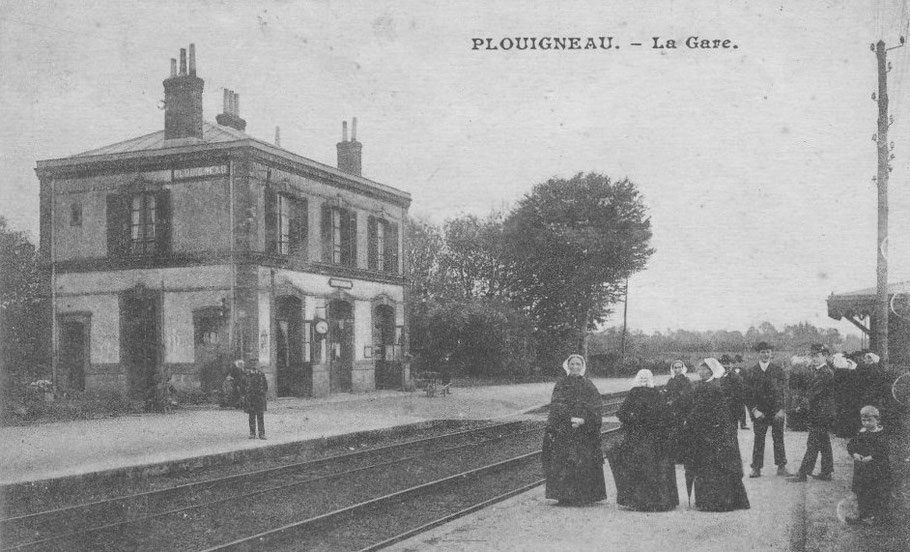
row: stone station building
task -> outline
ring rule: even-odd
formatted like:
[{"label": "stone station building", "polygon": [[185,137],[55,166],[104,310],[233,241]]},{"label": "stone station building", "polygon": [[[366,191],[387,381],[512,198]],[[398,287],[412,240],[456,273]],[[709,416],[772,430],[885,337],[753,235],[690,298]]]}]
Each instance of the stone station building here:
[{"label": "stone station building", "polygon": [[346,121],[337,148],[337,167],[322,164],[245,134],[236,93],[224,90],[224,110],[212,124],[202,118],[203,79],[197,77],[194,46],[180,51],[180,68],[172,58],[170,75],[165,81],[164,130],[69,157],[38,161],[36,170],[40,183],[40,243],[53,312],[54,378],[59,389],[95,390],[112,389],[142,397],[164,376],[180,389],[218,390],[234,357],[256,364],[267,374],[271,396],[313,396],[401,387],[409,372],[403,356],[408,333],[405,304],[407,263],[403,241],[410,194],[361,176],[361,143],[356,140],[356,118],[348,140]]}]

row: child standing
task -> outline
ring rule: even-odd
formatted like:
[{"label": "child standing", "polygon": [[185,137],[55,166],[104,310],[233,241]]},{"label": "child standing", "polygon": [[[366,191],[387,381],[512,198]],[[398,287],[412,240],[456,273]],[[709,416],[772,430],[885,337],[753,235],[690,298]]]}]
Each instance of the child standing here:
[{"label": "child standing", "polygon": [[873,406],[864,406],[860,411],[862,427],[857,435],[850,440],[847,446],[847,450],[854,460],[854,475],[852,488],[857,497],[858,507],[858,516],[846,518],[847,523],[873,525],[881,523],[887,514],[890,480],[889,447],[880,422],[879,410]]}]

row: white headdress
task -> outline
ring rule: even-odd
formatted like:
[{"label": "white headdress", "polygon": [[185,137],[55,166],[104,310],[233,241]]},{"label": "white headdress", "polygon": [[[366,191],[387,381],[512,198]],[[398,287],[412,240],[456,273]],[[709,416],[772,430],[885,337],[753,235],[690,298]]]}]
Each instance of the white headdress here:
[{"label": "white headdress", "polygon": [[708,381],[721,378],[725,375],[726,371],[722,364],[718,360],[714,358],[704,358],[703,363],[712,371],[712,377]]},{"label": "white headdress", "polygon": [[586,363],[584,357],[578,354],[570,354],[564,362],[562,366],[567,375],[571,374],[570,373],[569,365],[569,361],[574,358],[578,358],[582,364],[582,369],[580,375],[584,375],[586,371]]},{"label": "white headdress", "polygon": [[654,387],[654,377],[652,371],[645,369],[643,369],[638,371],[636,375],[632,381],[631,387]]}]

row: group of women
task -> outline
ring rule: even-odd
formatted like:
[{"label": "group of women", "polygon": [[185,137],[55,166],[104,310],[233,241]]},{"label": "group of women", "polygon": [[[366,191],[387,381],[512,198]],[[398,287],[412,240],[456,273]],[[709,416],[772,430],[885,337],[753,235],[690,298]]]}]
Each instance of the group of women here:
[{"label": "group of women", "polygon": [[[686,375],[686,366],[679,360],[671,365],[672,376],[664,388],[655,387],[653,374],[648,370],[639,371],[617,416],[623,427],[623,440],[609,451],[608,456],[617,491],[617,505],[639,511],[668,511],[679,505],[675,464],[684,464],[687,494],[694,495],[695,508],[706,511],[727,511],[750,508],[743,481],[743,471],[736,433],[725,392],[720,382],[725,370],[717,359],[707,358],[696,367],[699,381],[692,383]],[[579,355],[571,355],[562,366],[566,374],[558,380],[554,389],[543,446],[543,465],[546,478],[546,497],[565,505],[593,503],[606,498],[601,439],[600,393],[585,375],[585,360]]]}]

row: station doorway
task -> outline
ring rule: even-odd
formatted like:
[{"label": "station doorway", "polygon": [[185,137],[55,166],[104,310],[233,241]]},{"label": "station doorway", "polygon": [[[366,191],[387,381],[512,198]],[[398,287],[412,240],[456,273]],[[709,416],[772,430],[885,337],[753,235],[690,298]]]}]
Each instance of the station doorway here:
[{"label": "station doorway", "polygon": [[375,360],[375,373],[376,385],[378,389],[400,389],[402,384],[401,369],[401,363],[396,359],[395,350],[396,341],[395,308],[389,305],[378,305],[373,311],[373,356]]},{"label": "station doorway", "polygon": [[302,301],[296,296],[282,296],[275,299],[276,317],[275,316],[277,388],[276,392],[278,396],[310,396],[312,392],[312,368],[311,363],[305,361],[303,353],[304,345],[302,306]]},{"label": "station doorway", "polygon": [[160,364],[161,343],[160,338],[160,295],[153,292],[134,291],[121,295],[120,314],[121,338],[121,358],[127,378],[127,392],[131,398],[147,398],[154,388],[157,371]]},{"label": "station doorway", "polygon": [[90,356],[89,321],[67,318],[60,321],[59,332],[60,338],[57,386],[66,390],[79,391],[85,391],[85,375]]},{"label": "station doorway", "polygon": [[329,321],[328,344],[328,349],[330,376],[330,392],[352,392],[352,379],[354,350],[354,320],[352,304],[346,301],[337,299],[329,302],[328,315]]}]

